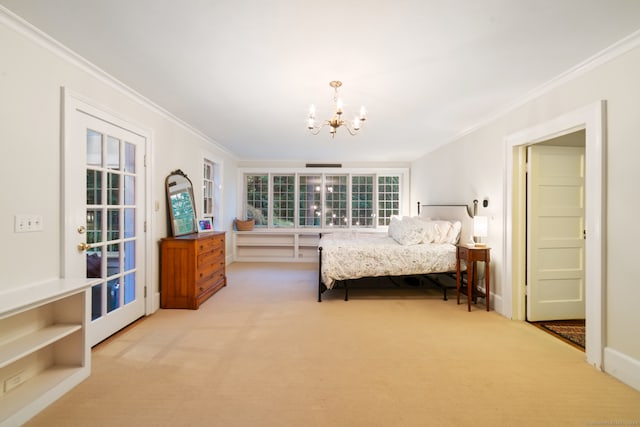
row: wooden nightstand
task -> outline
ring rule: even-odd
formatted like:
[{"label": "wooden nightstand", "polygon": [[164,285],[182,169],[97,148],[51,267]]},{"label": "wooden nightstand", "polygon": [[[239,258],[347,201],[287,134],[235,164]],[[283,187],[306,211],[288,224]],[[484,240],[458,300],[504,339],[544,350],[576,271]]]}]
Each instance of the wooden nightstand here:
[{"label": "wooden nightstand", "polygon": [[458,245],[456,253],[456,282],[457,304],[460,304],[461,274],[461,260],[465,260],[467,267],[467,295],[468,311],[471,311],[471,303],[472,299],[475,301],[474,293],[477,286],[477,262],[481,261],[485,263],[485,293],[486,311],[490,310],[490,247],[478,247],[474,246]]}]

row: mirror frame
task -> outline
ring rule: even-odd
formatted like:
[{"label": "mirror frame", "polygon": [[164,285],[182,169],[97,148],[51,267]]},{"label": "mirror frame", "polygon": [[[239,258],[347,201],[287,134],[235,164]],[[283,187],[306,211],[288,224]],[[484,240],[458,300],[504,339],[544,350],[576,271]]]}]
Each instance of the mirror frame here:
[{"label": "mirror frame", "polygon": [[[168,213],[171,233],[174,237],[191,234],[198,232],[198,227],[194,196],[193,191],[193,186],[191,181],[186,174],[179,169],[171,172],[166,178],[165,183]],[[180,213],[173,202],[172,197],[179,194],[183,196],[184,199],[189,205],[184,213]],[[178,189],[180,191],[175,191],[175,186],[182,184]],[[178,182],[183,180],[185,182]]]}]

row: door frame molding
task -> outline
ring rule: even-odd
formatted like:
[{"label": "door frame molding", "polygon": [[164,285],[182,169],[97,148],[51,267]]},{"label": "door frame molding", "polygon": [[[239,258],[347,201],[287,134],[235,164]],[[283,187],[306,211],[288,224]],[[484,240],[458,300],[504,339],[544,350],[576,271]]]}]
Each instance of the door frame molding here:
[{"label": "door frame molding", "polygon": [[603,369],[603,352],[605,341],[605,291],[604,287],[606,271],[605,256],[605,230],[606,210],[605,187],[606,101],[602,100],[588,105],[537,125],[508,135],[505,139],[505,207],[504,240],[503,245],[505,260],[503,267],[504,282],[513,284],[504,288],[504,315],[520,321],[525,319],[525,265],[526,261],[525,240],[526,232],[524,219],[526,218],[524,182],[526,177],[524,166],[526,146],[583,129],[585,129],[585,225],[586,229],[585,258],[586,359],[588,363],[599,369]]},{"label": "door frame molding", "polygon": [[144,220],[146,224],[144,260],[144,266],[146,295],[144,304],[146,316],[154,311],[155,293],[150,284],[153,278],[151,256],[153,223],[152,225],[151,186],[152,166],[146,159],[151,159],[152,131],[135,124],[93,101],[65,87],[61,87],[61,123],[60,127],[61,151],[60,165],[61,187],[61,228],[60,245],[61,260],[60,269],[61,277],[67,277],[65,256],[66,238],[66,228],[74,225],[66,223],[72,219],[65,217],[65,209],[64,192],[66,176],[65,169],[65,153],[71,146],[72,127],[74,122],[74,115],[76,111],[84,113],[136,134],[145,139],[145,170],[144,174],[145,180]]}]

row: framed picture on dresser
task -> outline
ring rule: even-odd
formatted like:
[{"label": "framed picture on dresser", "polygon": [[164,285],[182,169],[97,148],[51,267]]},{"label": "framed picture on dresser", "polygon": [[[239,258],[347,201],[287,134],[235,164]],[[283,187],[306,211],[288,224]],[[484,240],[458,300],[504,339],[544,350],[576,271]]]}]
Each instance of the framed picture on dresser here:
[{"label": "framed picture on dresser", "polygon": [[201,218],[199,219],[198,220],[198,232],[209,232],[213,231],[213,226],[211,218]]}]

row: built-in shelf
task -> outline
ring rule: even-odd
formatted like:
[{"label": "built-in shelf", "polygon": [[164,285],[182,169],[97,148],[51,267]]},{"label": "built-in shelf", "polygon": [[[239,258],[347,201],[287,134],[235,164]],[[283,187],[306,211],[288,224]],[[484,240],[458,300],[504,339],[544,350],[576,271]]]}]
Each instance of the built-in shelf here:
[{"label": "built-in shelf", "polygon": [[0,426],[16,426],[24,423],[90,375],[90,351],[87,338],[90,301],[89,289],[94,281],[85,279],[55,279],[44,282],[0,292]]},{"label": "built-in shelf", "polygon": [[363,229],[356,231],[345,229],[333,229],[319,230],[296,229],[280,230],[273,229],[265,230],[261,229],[250,231],[234,231],[235,261],[263,262],[318,262],[318,246],[321,234],[334,233],[347,233],[378,234],[387,232],[368,229]]},{"label": "built-in shelf", "polygon": [[75,325],[54,325],[41,329],[35,331],[25,336],[8,342],[0,346],[0,369],[4,367],[59,340],[76,331],[82,329],[82,323]]},{"label": "built-in shelf", "polygon": [[6,396],[0,398],[0,426],[10,426],[21,425],[58,398],[52,398],[52,391],[61,396],[87,377],[84,367],[76,367],[54,366],[41,372],[35,377],[15,388]]},{"label": "built-in shelf", "polygon": [[318,258],[317,250],[320,232],[316,230],[255,230],[253,231],[238,231],[234,233],[235,243],[235,256],[237,261],[249,261],[258,262],[262,261],[275,262],[316,262]]}]

